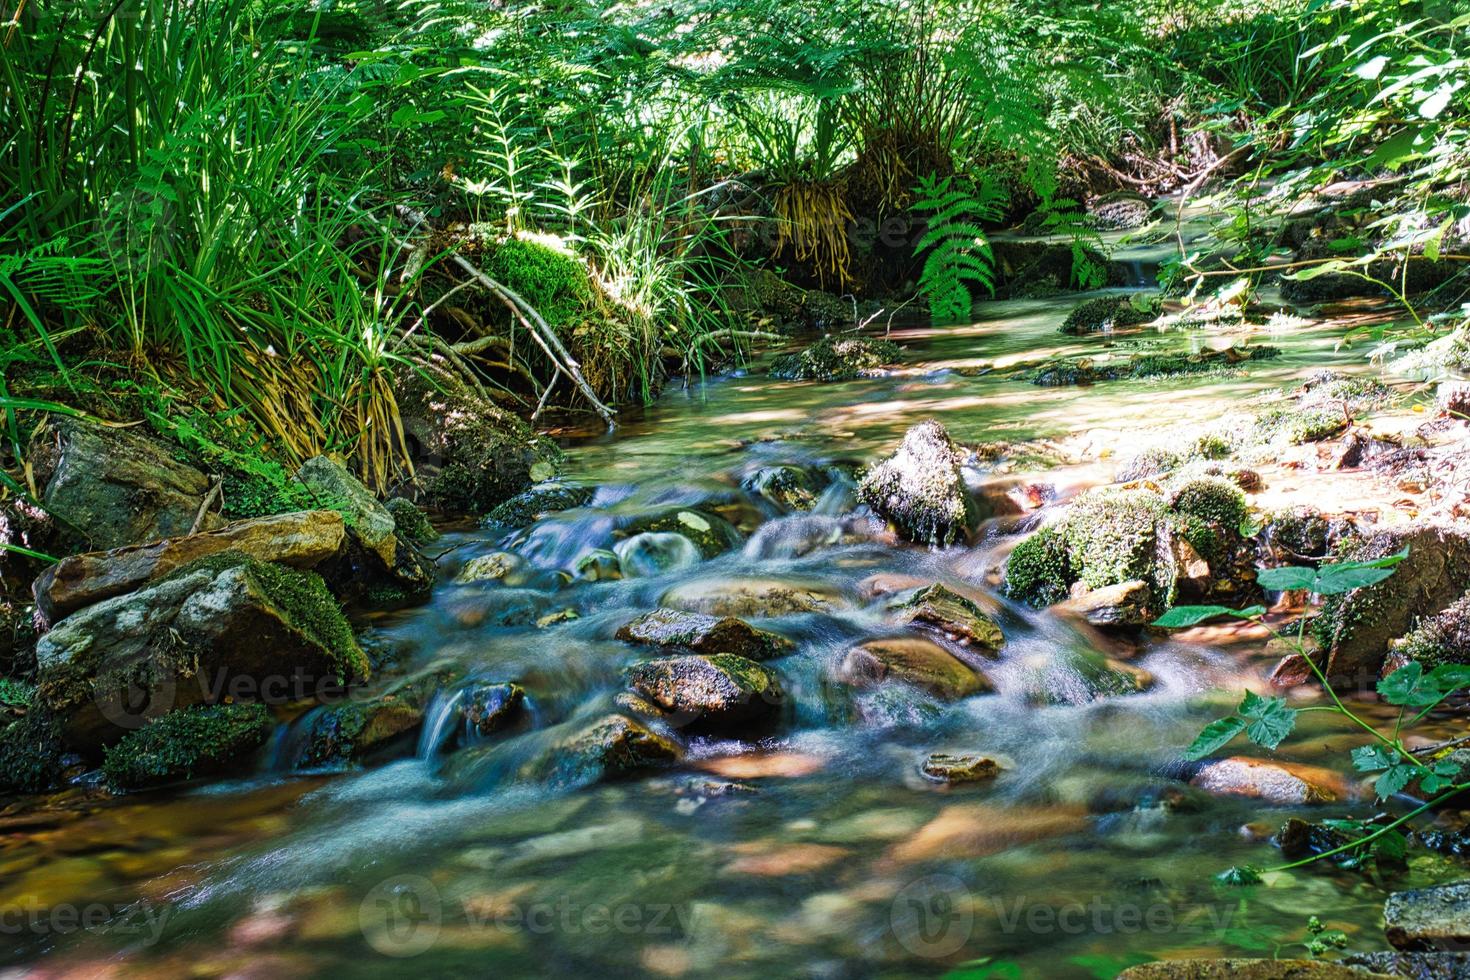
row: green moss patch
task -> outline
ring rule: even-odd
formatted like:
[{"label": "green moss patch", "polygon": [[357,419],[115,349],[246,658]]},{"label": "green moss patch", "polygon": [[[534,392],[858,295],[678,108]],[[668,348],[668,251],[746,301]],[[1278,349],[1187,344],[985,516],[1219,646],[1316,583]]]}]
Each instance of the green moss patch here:
[{"label": "green moss patch", "polygon": [[1071,569],[1066,541],[1055,527],[1044,527],[1018,544],[1008,556],[1005,572],[1005,592],[1012,598],[1038,608],[1050,605],[1067,598],[1070,584],[1076,580]]},{"label": "green moss patch", "polygon": [[60,779],[65,751],[58,722],[43,711],[34,710],[0,730],[0,793],[39,793],[54,787]]},{"label": "green moss patch", "polygon": [[169,713],[146,727],[130,733],[106,751],[102,770],[109,786],[116,790],[140,789],[217,773],[240,761],[264,744],[275,726],[269,711],[261,704],[219,704],[192,707]]},{"label": "green moss patch", "polygon": [[798,353],[782,355],[773,360],[770,371],[771,377],[783,380],[841,381],[862,377],[885,365],[895,363],[901,359],[902,351],[898,345],[888,341],[857,337],[837,338],[825,337]]},{"label": "green moss patch", "polygon": [[592,302],[593,291],[587,265],[570,252],[532,237],[508,237],[497,243],[487,262],[485,271],[530,303],[554,330],[575,324]]}]

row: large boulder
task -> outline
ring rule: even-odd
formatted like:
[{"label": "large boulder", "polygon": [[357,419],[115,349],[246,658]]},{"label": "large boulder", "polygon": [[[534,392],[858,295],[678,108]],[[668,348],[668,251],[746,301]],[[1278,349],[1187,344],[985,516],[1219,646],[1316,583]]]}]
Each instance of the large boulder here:
[{"label": "large boulder", "polygon": [[896,637],[865,642],[850,649],[836,667],[837,680],[853,686],[864,687],[884,682],[898,682],[911,685],[942,700],[957,700],[968,696],[993,691],[993,686],[989,680],[934,641],[917,637]]},{"label": "large boulder", "polygon": [[1354,560],[1375,560],[1409,548],[1409,554],[1383,582],[1329,598],[1313,630],[1327,654],[1327,675],[1334,685],[1370,684],[1381,673],[1391,642],[1409,633],[1419,620],[1432,617],[1451,606],[1470,589],[1470,528],[1463,524],[1416,524],[1380,530],[1344,551],[1343,557]]},{"label": "large boulder", "polygon": [[478,393],[444,362],[437,358],[397,374],[394,391],[415,468],[415,490],[419,500],[442,513],[483,514],[534,484],[557,474],[562,455],[554,443],[532,432],[525,424]]},{"label": "large boulder", "polygon": [[339,511],[346,525],[346,547],[317,567],[335,594],[349,602],[362,602],[375,607],[391,608],[423,601],[429,596],[435,577],[434,564],[418,551],[406,533],[400,535],[397,522],[391,511],[339,462],[323,455],[305,461],[295,477],[311,493],[319,506]]},{"label": "large boulder", "polygon": [[239,701],[300,700],[368,675],[368,662],[330,593],[316,574],[265,563],[237,554],[226,553],[199,560],[136,592],[97,603],[63,620],[38,643],[37,707],[57,718],[68,744],[91,754],[172,709],[231,699]]},{"label": "large boulder", "polygon": [[705,655],[730,654],[753,660],[763,660],[789,653],[795,645],[782,636],[755,628],[743,620],[730,616],[718,616],[672,609],[659,609],[639,617],[619,628],[615,637],[626,642],[647,644],[662,647],[684,648]]},{"label": "large boulder", "polygon": [[903,537],[916,543],[939,547],[965,541],[976,527],[977,513],[961,472],[962,455],[941,423],[927,420],[909,428],[895,454],[869,468],[861,480],[858,490],[860,499],[895,527]]},{"label": "large boulder", "polygon": [[670,725],[691,731],[731,731],[750,723],[767,720],[781,709],[784,697],[778,678],[769,668],[743,657],[729,654],[716,654],[709,656],[695,655],[672,657],[635,664],[628,671],[629,686],[637,694],[667,713]]},{"label": "large boulder", "polygon": [[166,539],[148,544],[71,556],[48,568],[33,584],[37,608],[50,623],[56,621],[85,606],[135,590],[195,560],[229,550],[260,560],[308,569],[337,554],[345,543],[346,531],[342,515],[334,510],[318,510],[263,517],[233,523],[215,531]]},{"label": "large boulder", "polygon": [[166,445],[129,429],[108,428],[67,417],[53,416],[42,425],[31,441],[28,455],[44,507],[84,540],[86,547],[104,550],[191,533],[197,523],[202,531],[218,527],[223,521],[205,506],[212,484],[201,471],[177,460]]}]

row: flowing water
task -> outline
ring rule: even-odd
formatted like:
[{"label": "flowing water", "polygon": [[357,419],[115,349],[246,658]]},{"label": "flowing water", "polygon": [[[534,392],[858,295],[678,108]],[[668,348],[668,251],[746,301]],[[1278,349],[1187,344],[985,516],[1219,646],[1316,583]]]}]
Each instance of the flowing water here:
[{"label": "flowing water", "polygon": [[[1073,299],[992,303],[973,326],[899,330],[909,361],[890,377],[832,385],[780,383],[739,375],[674,392],[620,431],[569,448],[570,477],[599,487],[592,503],[514,534],[465,529],[442,539],[441,584],[428,606],[370,619],[364,639],[385,676],[453,677],[432,698],[422,731],[388,762],[357,771],[293,771],[309,717],[282,731],[253,778],[0,822],[0,961],[50,974],[366,975],[817,976],[1109,976],[1128,963],[1165,956],[1290,953],[1313,913],[1361,949],[1380,948],[1381,883],[1329,869],[1275,875],[1248,894],[1217,888],[1211,876],[1233,863],[1273,864],[1275,848],[1243,825],[1276,826],[1295,811],[1202,794],[1171,778],[1182,746],[1275,659],[1259,647],[1212,648],[1162,641],[1127,647],[998,597],[992,570],[1016,519],[995,521],[976,546],[937,552],[899,545],[853,511],[844,465],[886,452],[912,422],[938,416],[963,443],[1029,439],[1096,427],[1128,432],[1183,418],[1206,422],[1323,363],[1362,364],[1360,353],[1332,349],[1343,326],[1326,323],[1274,339],[1287,353],[1240,376],[1060,389],[1034,387],[997,369],[1036,352],[1087,349],[1054,331]],[[529,762],[577,726],[614,710],[624,667],[646,655],[612,634],[675,585],[777,579],[828,595],[831,609],[758,620],[799,645],[773,664],[788,694],[787,714],[755,743],[692,737],[683,763],[641,778],[556,786],[523,775]],[[856,691],[833,681],[831,666],[856,640],[893,633],[871,595],[875,577],[944,583],[978,598],[1009,638],[1001,662],[986,667],[998,691],[944,706],[898,688]],[[675,540],[618,545],[642,576],[569,585],[556,575],[634,516],[670,506],[718,510],[742,529],[738,546],[707,562]],[[739,488],[743,476],[777,462],[839,473],[811,514],[785,515]],[[488,739],[466,731],[458,708],[468,685],[507,680],[527,689],[531,720],[521,731]],[[1007,767],[995,781],[944,791],[920,777],[918,763],[932,751],[983,752]],[[1285,757],[1335,767],[1355,737],[1329,721],[1305,728]],[[508,547],[527,560],[507,582],[452,583],[466,561]],[[1148,692],[1108,697],[1105,658],[1128,661],[1156,679]]]}]

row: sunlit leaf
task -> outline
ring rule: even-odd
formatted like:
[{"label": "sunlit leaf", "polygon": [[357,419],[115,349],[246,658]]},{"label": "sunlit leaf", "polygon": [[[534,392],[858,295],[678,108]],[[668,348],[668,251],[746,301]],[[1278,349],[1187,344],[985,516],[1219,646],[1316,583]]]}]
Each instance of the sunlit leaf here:
[{"label": "sunlit leaf", "polygon": [[1217,605],[1201,605],[1197,606],[1178,606],[1171,609],[1154,621],[1153,625],[1164,628],[1180,628],[1192,626],[1220,616],[1228,616],[1239,619],[1252,619],[1264,614],[1265,608],[1261,606],[1254,606],[1239,610]]},{"label": "sunlit leaf", "polygon": [[1240,718],[1232,716],[1209,723],[1185,751],[1185,758],[1194,761],[1208,757],[1229,743],[1246,728],[1246,722]]}]

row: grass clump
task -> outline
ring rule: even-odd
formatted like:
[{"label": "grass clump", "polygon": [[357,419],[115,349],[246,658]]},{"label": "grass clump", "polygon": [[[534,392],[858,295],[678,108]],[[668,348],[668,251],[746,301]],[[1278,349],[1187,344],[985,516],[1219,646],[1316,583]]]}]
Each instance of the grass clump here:
[{"label": "grass clump", "polygon": [[274,721],[264,704],[236,704],[199,705],[168,713],[148,726],[129,733],[115,745],[106,750],[102,770],[109,787],[121,791],[140,789],[218,773],[254,751],[266,741],[274,727]]}]

